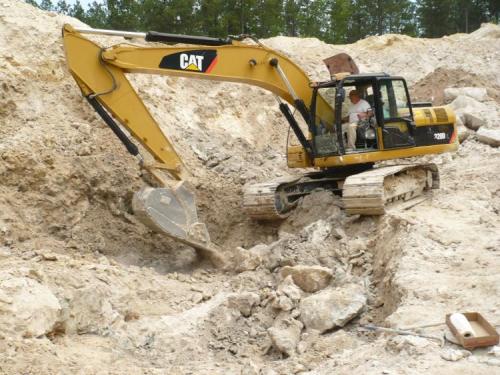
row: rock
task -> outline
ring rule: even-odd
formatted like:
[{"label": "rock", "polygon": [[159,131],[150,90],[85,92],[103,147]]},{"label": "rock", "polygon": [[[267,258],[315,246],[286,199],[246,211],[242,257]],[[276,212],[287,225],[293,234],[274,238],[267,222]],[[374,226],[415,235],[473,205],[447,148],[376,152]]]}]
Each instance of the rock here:
[{"label": "rock", "polygon": [[442,350],[440,356],[444,359],[448,361],[457,361],[467,357],[473,354],[469,351],[460,349],[453,349],[449,348],[447,349]]},{"label": "rock", "polygon": [[460,143],[464,142],[472,133],[468,128],[464,126],[463,121],[462,121],[460,116],[456,116],[456,123],[458,139]]},{"label": "rock", "polygon": [[277,289],[279,293],[283,294],[290,298],[293,301],[299,301],[301,297],[301,291],[299,287],[293,282],[293,279],[291,275],[289,275],[280,283]]},{"label": "rock", "polygon": [[500,145],[500,130],[498,129],[488,129],[482,128],[478,130],[476,134],[479,141],[485,144],[487,144],[493,147],[499,147]]},{"label": "rock", "polygon": [[303,325],[301,322],[291,317],[284,315],[279,315],[274,322],[272,327],[268,329],[268,333],[271,339],[273,346],[279,351],[288,356],[295,354],[297,346],[300,340],[300,335]]},{"label": "rock", "polygon": [[114,310],[109,300],[110,292],[108,288],[102,287],[94,284],[82,288],[76,289],[69,298],[68,305],[63,307],[63,312],[65,329],[67,333],[75,333],[79,334],[90,333],[100,333],[105,331],[121,314]]},{"label": "rock", "polygon": [[274,370],[271,368],[267,367],[262,369],[261,370],[259,375],[278,375],[278,373]]},{"label": "rock", "polygon": [[294,308],[294,304],[290,298],[286,296],[282,295],[281,296],[277,296],[273,302],[272,307],[276,309],[279,309],[285,311],[289,311],[293,309]]},{"label": "rock", "polygon": [[6,258],[12,255],[12,251],[8,247],[4,246],[0,246],[0,259],[2,258]]},{"label": "rock", "polygon": [[269,245],[261,244],[256,245],[249,250],[250,254],[257,257],[261,259],[261,263],[263,267],[270,270],[274,270],[278,266],[281,259],[281,251],[279,245],[279,241],[268,246]]},{"label": "rock", "polygon": [[334,228],[332,232],[333,236],[337,239],[342,239],[347,237],[345,231],[341,228],[337,228],[339,227],[335,228]]},{"label": "rock", "polygon": [[488,108],[488,106],[472,98],[463,95],[459,95],[450,103],[450,107],[457,111],[462,111],[470,113],[480,113],[486,111]]},{"label": "rock", "polygon": [[43,285],[37,281],[26,277],[9,277],[5,275],[5,279],[0,280],[0,287],[2,304],[0,302],[0,331],[4,334],[8,332],[14,336],[19,334],[23,337],[37,337],[49,333],[60,319],[61,307],[57,298],[47,286]]},{"label": "rock", "polygon": [[481,102],[488,99],[488,94],[486,88],[472,87],[463,87],[461,88],[446,88],[444,91],[444,99],[446,103],[449,103],[456,99],[459,96],[466,96],[474,99]]},{"label": "rock", "polygon": [[423,354],[427,351],[429,346],[432,345],[430,341],[424,338],[416,336],[394,336],[388,340],[386,345],[387,349],[396,353],[399,353],[403,351],[410,355],[419,355]]},{"label": "rock", "polygon": [[40,254],[43,259],[43,260],[50,261],[57,261],[58,259],[57,254],[56,254],[52,252],[43,252]]},{"label": "rock", "polygon": [[234,252],[231,260],[232,268],[237,272],[241,272],[255,270],[261,263],[261,257],[256,254],[255,253],[240,247],[238,247]]},{"label": "rock", "polygon": [[324,220],[319,220],[310,224],[304,228],[304,232],[307,236],[309,241],[313,243],[319,243],[324,241],[330,234],[332,225]]},{"label": "rock", "polygon": [[486,123],[485,120],[478,117],[470,113],[465,112],[467,113],[464,113],[464,125],[468,128],[472,130],[477,130]]},{"label": "rock", "polygon": [[259,370],[259,366],[255,363],[252,361],[247,361],[241,371],[241,375],[259,375],[260,371]]},{"label": "rock", "polygon": [[310,266],[299,265],[295,266],[286,266],[282,268],[281,275],[284,279],[291,274],[294,283],[306,292],[312,293],[325,288],[330,282],[333,276],[332,271],[328,268],[320,266]]},{"label": "rock", "polygon": [[496,345],[498,346],[492,346],[488,352],[488,354],[496,357],[500,357],[500,346]]},{"label": "rock", "polygon": [[243,316],[248,317],[252,314],[252,308],[260,303],[260,298],[258,294],[253,292],[242,292],[244,293],[233,294],[228,297],[228,307],[233,308],[239,311]]},{"label": "rock", "polygon": [[342,287],[327,289],[303,299],[300,304],[300,319],[308,330],[313,329],[320,331],[322,333],[330,329],[337,327],[342,327],[348,322],[359,314],[366,304],[367,300],[364,289],[359,285],[351,283],[342,286]]}]

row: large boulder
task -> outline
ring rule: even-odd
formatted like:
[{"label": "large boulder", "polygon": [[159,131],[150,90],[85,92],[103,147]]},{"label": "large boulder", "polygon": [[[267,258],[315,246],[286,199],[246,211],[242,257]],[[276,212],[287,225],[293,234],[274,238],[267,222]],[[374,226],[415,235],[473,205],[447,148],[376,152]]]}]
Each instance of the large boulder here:
[{"label": "large boulder", "polygon": [[23,337],[36,337],[45,335],[51,332],[60,318],[61,308],[59,301],[49,288],[35,280],[27,277],[14,277],[9,274],[0,275],[0,334],[4,336],[9,335],[15,336],[19,335]]},{"label": "large boulder", "polygon": [[281,271],[281,276],[285,278],[291,275],[294,283],[306,292],[313,293],[328,286],[333,277],[333,272],[328,268],[320,266],[312,266],[299,265],[295,266],[284,266]]},{"label": "large boulder", "polygon": [[359,314],[365,306],[367,301],[364,288],[357,284],[351,283],[332,289],[327,289],[302,299],[300,306],[300,319],[308,330],[314,329],[322,333],[336,327],[342,327]]},{"label": "large boulder", "polygon": [[488,94],[486,88],[472,87],[463,87],[459,88],[446,88],[444,91],[444,99],[446,103],[449,103],[456,99],[459,96],[466,96],[474,99],[478,101],[484,101],[488,99]]},{"label": "large boulder", "polygon": [[487,144],[493,147],[499,147],[500,145],[500,130],[498,129],[488,129],[482,128],[478,130],[476,134],[479,141],[483,143]]}]

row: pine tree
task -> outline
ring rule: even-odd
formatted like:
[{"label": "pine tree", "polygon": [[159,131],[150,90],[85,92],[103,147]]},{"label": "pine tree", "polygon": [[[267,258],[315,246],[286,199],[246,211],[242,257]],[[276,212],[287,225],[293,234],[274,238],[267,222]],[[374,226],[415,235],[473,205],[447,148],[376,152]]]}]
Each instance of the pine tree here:
[{"label": "pine tree", "polygon": [[141,4],[134,0],[107,0],[108,27],[117,30],[139,30],[144,29],[144,24],[140,22]]},{"label": "pine tree", "polygon": [[69,9],[69,15],[82,21],[82,22],[86,22],[85,13],[85,11],[82,6],[79,0],[76,0],[75,4]]},{"label": "pine tree", "polygon": [[41,10],[50,11],[54,10],[54,6],[51,0],[42,0],[39,6]]},{"label": "pine tree", "polygon": [[56,5],[55,10],[57,12],[62,14],[66,14],[66,15],[70,13],[70,5],[64,0],[59,0]]},{"label": "pine tree", "polygon": [[107,28],[108,24],[107,10],[105,5],[101,3],[94,1],[88,8],[85,15],[86,21],[91,27],[96,28]]},{"label": "pine tree", "polygon": [[419,5],[418,13],[419,25],[423,36],[428,37],[441,37],[444,35],[452,33],[455,31],[453,15],[454,0],[418,0],[418,7]]},{"label": "pine tree", "polygon": [[352,16],[353,10],[353,5],[351,0],[331,0],[329,6],[329,11],[328,30],[325,36],[325,41],[333,43],[346,43],[349,39],[348,35],[349,29],[349,22]]}]

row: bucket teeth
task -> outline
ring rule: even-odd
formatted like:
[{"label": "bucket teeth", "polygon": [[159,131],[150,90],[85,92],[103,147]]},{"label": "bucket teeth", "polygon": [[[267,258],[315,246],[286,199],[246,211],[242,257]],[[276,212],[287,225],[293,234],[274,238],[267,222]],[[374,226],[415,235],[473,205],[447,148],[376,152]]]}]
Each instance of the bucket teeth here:
[{"label": "bucket teeth", "polygon": [[186,187],[186,183],[182,181],[172,188],[160,188],[144,187],[138,192],[134,194],[132,205],[134,213],[139,220],[154,231],[165,235],[193,247],[203,255],[208,257],[216,266],[221,266],[223,261],[219,251],[214,244],[212,244],[205,224],[199,221],[197,213],[195,197],[194,193]]}]

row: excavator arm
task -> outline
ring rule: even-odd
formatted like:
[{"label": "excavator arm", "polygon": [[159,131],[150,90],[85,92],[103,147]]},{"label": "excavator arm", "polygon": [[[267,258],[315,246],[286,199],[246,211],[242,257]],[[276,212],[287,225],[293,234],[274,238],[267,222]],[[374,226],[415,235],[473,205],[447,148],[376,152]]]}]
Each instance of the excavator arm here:
[{"label": "excavator arm", "polygon": [[[217,40],[210,38],[184,37],[155,33],[144,34],[88,29],[77,29],[67,24],[63,26],[63,39],[68,67],[84,96],[125,145],[131,154],[139,156],[139,150],[118,125],[115,120],[131,134],[155,159],[155,163],[145,166],[165,187],[161,189],[146,188],[136,194],[133,205],[137,215],[153,229],[192,246],[197,249],[212,254],[216,253],[204,225],[198,221],[194,195],[183,183],[174,184],[171,180],[164,179],[158,170],[167,171],[174,180],[182,181],[188,175],[181,159],[170,141],[160,128],[126,77],[126,73],[137,73],[154,74],[250,84],[270,91],[297,108],[307,124],[311,124],[309,111],[306,105],[311,102],[313,91],[310,80],[302,69],[285,56],[260,44],[250,45],[234,40]],[[90,34],[119,35],[126,37],[143,37],[147,40],[164,42],[175,41],[200,42],[200,45],[178,46],[168,45],[157,47],[120,44],[105,48],[85,37],[86,33]],[[282,103],[280,107],[306,152],[312,152],[310,142],[302,132],[286,104]],[[315,115],[330,122],[334,119],[334,111],[323,98],[319,97]]]}]

